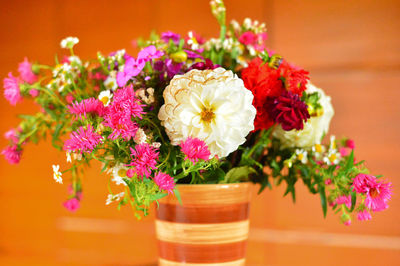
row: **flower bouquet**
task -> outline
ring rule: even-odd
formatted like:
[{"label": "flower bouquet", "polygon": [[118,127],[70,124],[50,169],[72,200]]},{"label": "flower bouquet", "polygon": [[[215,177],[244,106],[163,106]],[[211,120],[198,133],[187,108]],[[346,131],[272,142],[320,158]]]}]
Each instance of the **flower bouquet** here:
[{"label": "flower bouquet", "polygon": [[[160,206],[157,211],[157,228],[160,242],[180,244],[160,246],[161,260],[177,261],[179,253],[184,261],[200,262],[195,259],[190,260],[179,252],[185,244],[203,244],[203,256],[211,248],[217,253],[223,254],[225,244],[235,255],[234,259],[226,257],[224,261],[243,261],[243,244],[231,246],[246,240],[248,228],[247,216],[249,183],[260,184],[259,191],[286,183],[286,192],[295,200],[295,183],[301,180],[311,193],[319,195],[324,216],[329,206],[339,215],[342,223],[350,225],[352,212],[361,220],[371,220],[371,213],[386,209],[391,195],[391,183],[369,174],[362,161],[356,161],[354,154],[354,141],[350,139],[337,140],[334,136],[326,137],[334,111],[330,99],[322,90],[311,83],[308,72],[292,64],[265,46],[267,35],[265,25],[246,18],[242,24],[232,20],[227,26],[225,20],[225,8],[222,0],[211,1],[211,9],[220,26],[220,38],[205,39],[193,31],[184,36],[171,32],[151,35],[150,39],[136,41],[140,52],[134,57],[122,49],[107,55],[98,53],[96,58],[84,61],[75,54],[73,48],[80,40],[69,36],[60,43],[69,52],[62,58],[57,58],[54,66],[42,65],[25,60],[19,64],[17,78],[11,72],[4,80],[4,96],[13,106],[30,97],[38,106],[40,111],[32,115],[20,115],[21,124],[4,134],[10,144],[1,152],[9,162],[15,164],[19,162],[25,145],[31,142],[36,143],[50,135],[54,147],[65,152],[69,168],[61,170],[59,165],[53,165],[54,179],[61,184],[67,179],[69,183],[69,197],[63,204],[70,212],[78,209],[82,194],[81,180],[84,168],[93,160],[101,161],[103,171],[109,174],[111,186],[105,204],[116,204],[119,208],[128,204],[133,208],[137,217],[146,216],[155,201]],[[182,230],[195,230],[197,223],[211,224],[215,243],[192,235],[178,236]],[[187,203],[204,210],[192,217]],[[237,229],[243,232],[228,239],[226,235]],[[193,223],[192,227],[174,228],[174,222],[181,226]],[[176,256],[172,259],[161,254],[171,254],[171,249]]]}]

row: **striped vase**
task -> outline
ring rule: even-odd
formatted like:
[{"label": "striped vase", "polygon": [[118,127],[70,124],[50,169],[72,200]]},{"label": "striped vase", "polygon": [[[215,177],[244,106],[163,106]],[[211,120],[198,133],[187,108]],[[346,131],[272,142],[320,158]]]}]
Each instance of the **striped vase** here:
[{"label": "striped vase", "polygon": [[183,204],[181,206],[173,194],[160,200],[159,207],[156,212],[156,229],[159,251],[159,265],[191,265],[195,266],[208,265],[218,265],[222,266],[245,265],[246,242],[248,237],[249,223],[248,219],[251,183],[240,183],[236,184],[184,185],[178,185]]}]

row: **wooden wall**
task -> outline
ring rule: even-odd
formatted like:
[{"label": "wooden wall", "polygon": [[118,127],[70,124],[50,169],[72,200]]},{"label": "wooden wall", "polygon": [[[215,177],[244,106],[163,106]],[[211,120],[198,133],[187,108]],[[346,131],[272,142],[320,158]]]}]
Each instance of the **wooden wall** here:
[{"label": "wooden wall", "polygon": [[[318,197],[310,196],[299,182],[297,203],[293,204],[290,198],[281,198],[284,188],[278,188],[253,198],[251,214],[251,233],[248,252],[248,265],[400,265],[400,225],[399,175],[400,97],[400,2],[393,0],[288,1],[268,0],[227,0],[228,18],[240,20],[250,17],[266,22],[269,32],[269,45],[289,60],[310,70],[313,82],[332,96],[336,113],[331,128],[337,136],[351,135],[356,141],[357,158],[367,159],[368,166],[375,174],[383,174],[393,181],[395,193],[389,210],[375,214],[372,221],[362,223],[355,221],[351,227],[344,227],[332,213],[323,219]],[[52,178],[51,164],[64,164],[66,158],[52,149],[48,142],[39,146],[29,145],[19,166],[11,166],[0,158],[0,265],[156,265],[156,243],[154,238],[153,217],[137,222],[128,207],[118,212],[113,206],[105,206],[106,177],[99,173],[98,164],[88,171],[84,181],[84,198],[81,209],[75,214],[68,213],[61,205],[67,194],[66,187],[55,183]],[[25,57],[45,63],[51,63],[55,53],[62,54],[58,42],[65,36],[78,36],[80,40],[77,51],[82,58],[94,57],[98,49],[106,53],[121,48],[131,49],[131,40],[140,36],[147,36],[152,28],[158,31],[173,30],[182,34],[192,29],[208,37],[217,35],[217,26],[209,11],[208,1],[160,0],[130,0],[98,1],[48,0],[35,1],[15,0],[1,2],[0,31],[0,76],[4,77],[10,71],[16,72],[17,64]],[[34,112],[37,108],[32,103],[12,107],[1,97],[0,110],[1,114],[0,133],[17,124],[16,113]],[[7,143],[1,138],[0,146],[4,147]]]}]

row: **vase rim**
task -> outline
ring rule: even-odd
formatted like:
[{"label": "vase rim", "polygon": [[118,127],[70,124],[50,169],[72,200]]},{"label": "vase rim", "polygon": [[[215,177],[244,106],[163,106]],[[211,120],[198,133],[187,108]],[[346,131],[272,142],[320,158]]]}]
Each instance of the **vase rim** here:
[{"label": "vase rim", "polygon": [[252,182],[248,181],[246,182],[231,183],[215,184],[176,184],[177,187],[189,187],[198,186],[196,187],[205,186],[217,186],[222,187],[227,186],[225,187],[238,186],[254,184]]}]

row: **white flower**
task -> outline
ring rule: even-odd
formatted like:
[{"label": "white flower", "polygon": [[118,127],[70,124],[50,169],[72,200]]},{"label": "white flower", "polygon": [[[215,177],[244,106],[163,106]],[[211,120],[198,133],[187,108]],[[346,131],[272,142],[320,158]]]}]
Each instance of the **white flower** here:
[{"label": "white flower", "polygon": [[330,165],[334,165],[338,164],[341,158],[341,157],[340,153],[335,150],[329,150],[328,155],[323,158],[323,160],[326,164]]},{"label": "white flower", "polygon": [[62,173],[59,171],[60,167],[59,165],[52,165],[53,171],[53,177],[56,182],[62,184],[63,182],[62,177]]},{"label": "white flower", "polygon": [[71,163],[72,161],[70,152],[66,152],[66,161]]},{"label": "white flower", "polygon": [[143,129],[139,128],[137,129],[139,130],[137,130],[133,139],[136,144],[141,144],[146,142],[147,138],[147,137]]},{"label": "white flower", "polygon": [[309,119],[304,125],[304,129],[299,131],[297,130],[286,131],[279,125],[274,129],[273,136],[281,140],[282,148],[293,147],[306,148],[310,148],[314,145],[320,142],[324,134],[328,132],[331,119],[333,117],[334,111],[331,102],[330,97],[325,95],[323,91],[310,83],[308,83],[306,92],[309,93],[318,92],[320,97],[319,102],[323,109],[322,115],[318,116],[314,116]]},{"label": "white flower", "polygon": [[312,150],[316,159],[320,159],[325,151],[325,146],[324,146],[319,143],[317,143],[312,146]]},{"label": "white flower", "polygon": [[122,179],[127,177],[126,173],[127,173],[128,168],[121,164],[119,164],[115,166],[112,169],[113,178],[111,180],[117,184],[115,185],[119,185],[122,184],[126,186],[126,183]]},{"label": "white flower", "polygon": [[104,106],[108,106],[110,103],[111,99],[113,95],[110,90],[104,90],[106,91],[101,91],[101,92],[98,97],[98,98],[102,103],[103,101]]},{"label": "white flower", "polygon": [[153,147],[157,149],[161,147],[161,143],[159,142],[154,142],[150,145]]},{"label": "white flower", "polygon": [[123,192],[121,192],[121,193],[113,195],[114,194],[109,194],[107,197],[106,201],[106,205],[108,205],[112,203],[113,202],[118,201],[122,198],[123,198],[125,193]]},{"label": "white flower", "polygon": [[118,85],[116,79],[116,72],[114,71],[113,70],[104,82],[104,85],[106,88],[111,90],[114,91],[118,88]]},{"label": "white flower", "polygon": [[308,160],[307,155],[307,151],[306,151],[302,149],[296,149],[295,154],[296,152],[297,158],[297,159],[303,163],[304,164],[306,164]]},{"label": "white flower", "polygon": [[75,56],[69,56],[68,59],[70,62],[70,63],[74,63],[78,65],[81,65],[82,63],[79,57],[74,55]]},{"label": "white flower", "polygon": [[79,39],[76,37],[68,37],[64,39],[60,42],[61,48],[66,48],[68,49],[73,48],[74,45],[78,43],[79,43]]},{"label": "white flower", "polygon": [[253,98],[253,94],[244,87],[243,81],[230,71],[222,68],[218,68],[213,70],[192,70],[183,75],[176,75],[164,91],[163,95],[165,103],[160,109],[158,116],[162,123],[173,145],[178,145],[189,137],[198,138],[202,140],[207,144],[212,156],[216,155],[221,158],[236,150],[238,146],[244,143],[249,132],[254,129],[253,123],[255,117],[256,111],[252,104]]},{"label": "white flower", "polygon": [[199,44],[192,31],[189,31],[188,34],[189,39],[187,40],[187,44],[190,45],[192,50],[196,50],[199,49]]}]

